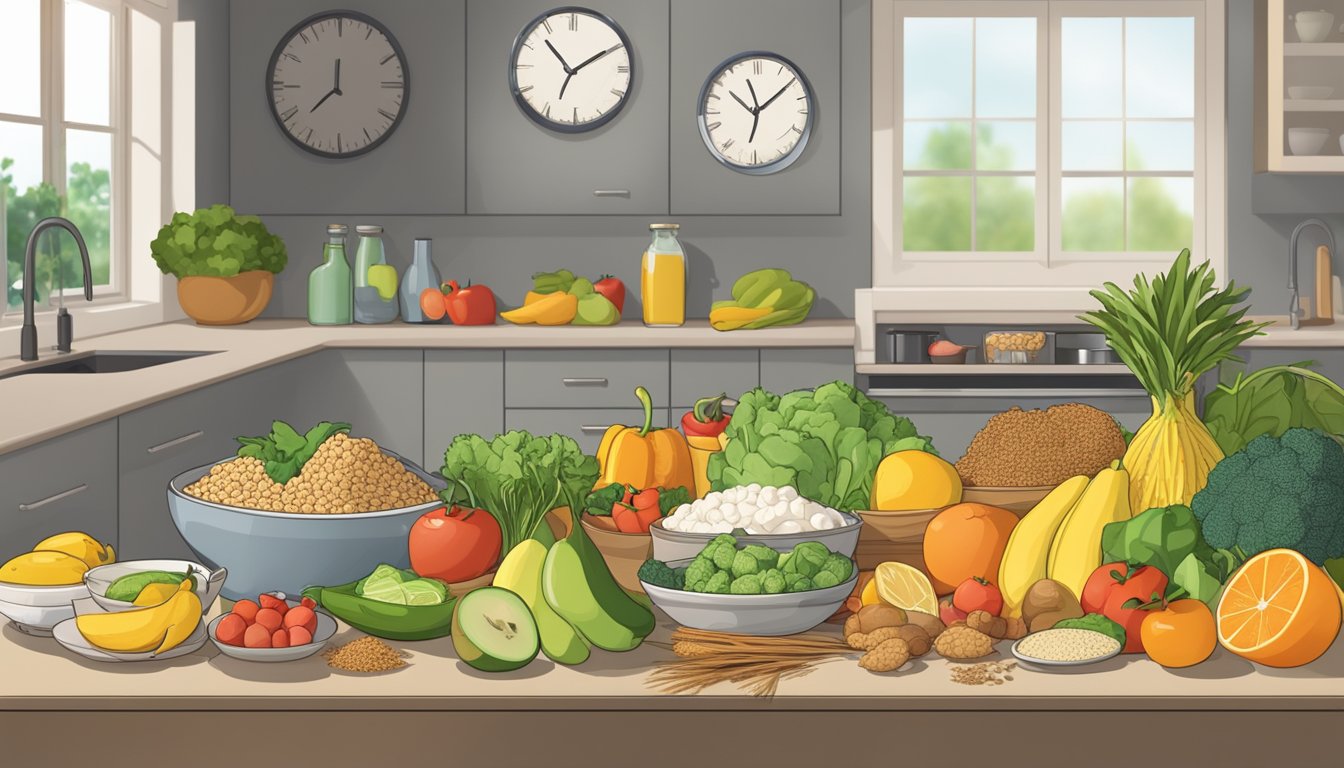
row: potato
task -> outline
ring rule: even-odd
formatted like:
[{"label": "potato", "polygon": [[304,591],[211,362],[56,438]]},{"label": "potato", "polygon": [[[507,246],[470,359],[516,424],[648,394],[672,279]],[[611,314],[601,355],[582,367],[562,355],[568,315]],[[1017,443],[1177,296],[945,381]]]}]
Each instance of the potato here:
[{"label": "potato", "polygon": [[1024,599],[1022,607],[1022,617],[1031,633],[1051,628],[1061,619],[1082,617],[1084,613],[1078,600],[1067,587],[1056,581],[1049,579],[1041,579],[1030,587]]},{"label": "potato", "polygon": [[862,607],[858,612],[846,620],[844,631],[846,636],[856,633],[871,633],[883,627],[897,627],[905,624],[907,614],[903,609],[883,603],[879,603]]},{"label": "potato", "polygon": [[923,629],[931,640],[934,639],[945,630],[945,626],[941,619],[933,615],[917,611],[906,611],[907,623],[918,626]]}]

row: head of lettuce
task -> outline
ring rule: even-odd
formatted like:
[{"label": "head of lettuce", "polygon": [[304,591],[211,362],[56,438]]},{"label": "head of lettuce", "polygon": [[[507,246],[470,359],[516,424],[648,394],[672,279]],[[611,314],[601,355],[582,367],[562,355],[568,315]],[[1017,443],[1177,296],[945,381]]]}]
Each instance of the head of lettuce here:
[{"label": "head of lettuce", "polygon": [[911,420],[894,414],[882,403],[869,398],[850,384],[838,380],[812,390],[800,390],[779,396],[757,387],[741,396],[725,433],[728,442],[723,450],[710,457],[707,472],[713,491],[755,483],[765,486],[793,486],[802,497],[845,512],[868,508],[875,471],[884,457],[899,450],[921,450],[935,453],[930,437],[920,436]]}]

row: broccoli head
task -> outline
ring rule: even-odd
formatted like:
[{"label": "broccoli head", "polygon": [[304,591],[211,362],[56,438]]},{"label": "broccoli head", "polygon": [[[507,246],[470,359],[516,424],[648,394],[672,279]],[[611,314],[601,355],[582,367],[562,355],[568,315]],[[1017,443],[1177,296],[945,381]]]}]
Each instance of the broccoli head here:
[{"label": "broccoli head", "polygon": [[824,566],[831,553],[824,544],[813,541],[798,543],[780,567],[787,572],[791,570],[809,578],[814,577]]},{"label": "broccoli head", "polygon": [[736,552],[732,562],[730,570],[734,579],[750,575],[756,574],[764,570],[759,561],[744,549]]},{"label": "broccoli head", "polygon": [[793,583],[788,585],[786,591],[791,593],[809,591],[814,589],[815,587],[811,579],[801,575]]},{"label": "broccoli head", "polygon": [[732,565],[733,559],[737,552],[737,543],[736,538],[728,534],[721,534],[712,539],[699,556],[708,557],[719,570],[729,570]]},{"label": "broccoli head", "polygon": [[731,594],[748,595],[757,595],[763,593],[762,582],[760,577],[754,574],[750,574],[736,578],[731,582],[729,590]]},{"label": "broccoli head", "polygon": [[1272,548],[1289,548],[1318,564],[1330,558],[1344,555],[1344,450],[1331,436],[1316,430],[1293,427],[1280,436],[1262,435],[1251,441],[1243,450],[1222,459],[1209,474],[1206,487],[1195,495],[1190,507],[1201,524],[1201,532],[1210,546],[1222,549],[1240,548],[1248,557]]},{"label": "broccoli head", "polygon": [[705,584],[704,592],[716,594],[729,594],[730,590],[731,578],[728,571],[724,570],[720,570],[713,574]]},{"label": "broccoli head", "polygon": [[785,575],[777,569],[771,569],[763,572],[760,576],[762,591],[767,594],[776,594],[785,592],[787,585]]},{"label": "broccoli head", "polygon": [[830,572],[835,575],[839,584],[848,581],[853,572],[853,563],[851,559],[837,553],[830,553],[827,559],[823,565],[823,571]]},{"label": "broccoli head", "polygon": [[775,550],[765,546],[754,544],[749,544],[744,547],[742,551],[754,557],[758,562],[762,571],[777,567],[779,560],[779,553]]},{"label": "broccoli head", "polygon": [[684,587],[687,591],[706,592],[705,586],[709,580],[718,570],[712,561],[702,555],[693,560],[691,564],[686,568],[684,576]]},{"label": "broccoli head", "polygon": [[661,561],[649,559],[642,564],[638,571],[638,578],[645,583],[670,589],[682,590],[684,586],[684,576],[685,570],[671,568]]}]

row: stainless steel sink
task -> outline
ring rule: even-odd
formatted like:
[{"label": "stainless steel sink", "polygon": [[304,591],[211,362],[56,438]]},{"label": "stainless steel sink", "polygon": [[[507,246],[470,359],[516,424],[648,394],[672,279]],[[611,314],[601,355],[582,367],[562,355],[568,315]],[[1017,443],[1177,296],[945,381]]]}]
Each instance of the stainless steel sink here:
[{"label": "stainless steel sink", "polygon": [[82,354],[65,355],[22,368],[0,373],[0,379],[33,374],[94,374],[132,371],[216,353],[201,351],[107,351]]}]

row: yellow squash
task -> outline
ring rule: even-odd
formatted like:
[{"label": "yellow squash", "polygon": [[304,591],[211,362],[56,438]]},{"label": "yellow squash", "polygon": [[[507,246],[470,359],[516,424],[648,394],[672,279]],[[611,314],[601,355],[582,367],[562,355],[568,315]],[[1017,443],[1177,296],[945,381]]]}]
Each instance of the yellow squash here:
[{"label": "yellow squash", "polygon": [[545,295],[544,297],[517,309],[501,313],[501,317],[510,322],[517,324],[534,324],[552,326],[569,324],[574,318],[577,312],[578,297],[563,291]]},{"label": "yellow squash", "polygon": [[613,424],[604,434],[597,453],[600,469],[597,487],[604,487],[613,483],[624,483],[639,489],[684,487],[693,492],[696,488],[695,475],[690,451],[686,441],[679,431],[667,428],[654,430],[652,426],[652,403],[648,391],[642,386],[636,388],[635,393],[644,410],[644,422],[641,428]]}]

